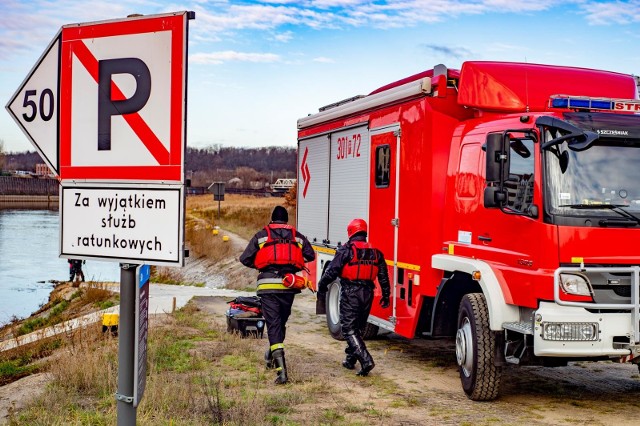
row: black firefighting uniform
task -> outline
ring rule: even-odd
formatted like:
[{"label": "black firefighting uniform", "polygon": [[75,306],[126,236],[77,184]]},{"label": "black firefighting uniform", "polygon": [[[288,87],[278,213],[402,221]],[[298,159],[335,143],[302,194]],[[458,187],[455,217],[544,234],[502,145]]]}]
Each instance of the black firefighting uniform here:
[{"label": "black firefighting uniform", "polygon": [[[341,277],[340,312],[340,322],[343,336],[346,340],[350,334],[360,337],[361,331],[365,326],[372,306],[373,297],[374,281],[370,280],[351,280]],[[344,266],[352,260],[353,256],[352,241],[359,241],[366,242],[366,234],[359,233],[352,236],[347,243],[340,246],[336,251],[335,256],[328,266],[318,284],[319,298],[322,293],[326,293],[328,285],[341,275]],[[390,284],[386,262],[383,253],[376,248],[377,254],[377,260],[378,272],[377,277],[382,293],[382,297],[388,299],[390,295]]]},{"label": "black firefighting uniform", "polygon": [[[300,293],[300,289],[289,289],[281,282],[286,273],[295,273],[302,270],[291,265],[270,265],[260,270],[257,282],[257,294],[261,299],[263,315],[265,319],[271,351],[284,348],[283,344],[286,333],[286,324],[291,312],[292,305],[296,294]],[[260,247],[260,242],[267,239],[267,231],[263,228],[254,235],[239,259],[242,264],[248,267],[255,268],[255,259]],[[309,262],[315,260],[315,253],[310,243],[304,235],[296,231],[296,240],[302,244],[302,251],[305,262]],[[271,228],[272,239],[291,239],[291,230],[283,228]],[[274,221],[273,224],[285,224],[287,223]]]},{"label": "black firefighting uniform", "polygon": [[74,281],[76,275],[80,275],[81,281],[84,282],[85,278],[84,274],[82,270],[83,261],[79,259],[69,259],[68,261],[70,269],[70,281]]}]

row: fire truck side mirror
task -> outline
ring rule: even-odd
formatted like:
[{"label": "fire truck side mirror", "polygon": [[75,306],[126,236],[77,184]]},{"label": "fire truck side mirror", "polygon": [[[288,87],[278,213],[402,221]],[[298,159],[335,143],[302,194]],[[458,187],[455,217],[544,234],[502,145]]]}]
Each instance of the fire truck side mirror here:
[{"label": "fire truck side mirror", "polygon": [[504,148],[509,144],[505,144],[505,136],[501,133],[493,133],[488,135],[487,134],[486,145],[486,175],[485,173],[487,183],[499,183],[502,187],[502,183],[507,180],[509,169],[509,150]]},{"label": "fire truck side mirror", "polygon": [[484,191],[484,207],[487,208],[501,207],[506,203],[507,199],[507,195],[506,191],[496,186],[487,186]]}]

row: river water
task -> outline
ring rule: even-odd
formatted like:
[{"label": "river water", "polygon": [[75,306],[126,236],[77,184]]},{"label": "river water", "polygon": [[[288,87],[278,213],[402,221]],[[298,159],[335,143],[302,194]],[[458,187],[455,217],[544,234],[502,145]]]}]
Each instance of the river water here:
[{"label": "river water", "polygon": [[[48,301],[48,297],[54,285],[51,281],[64,281],[69,279],[69,267],[66,259],[59,258],[59,218],[58,211],[42,210],[0,209],[0,325],[7,323],[14,317],[22,318],[28,316]],[[119,282],[120,278],[119,262],[105,262],[88,260],[83,268],[86,280]]]}]

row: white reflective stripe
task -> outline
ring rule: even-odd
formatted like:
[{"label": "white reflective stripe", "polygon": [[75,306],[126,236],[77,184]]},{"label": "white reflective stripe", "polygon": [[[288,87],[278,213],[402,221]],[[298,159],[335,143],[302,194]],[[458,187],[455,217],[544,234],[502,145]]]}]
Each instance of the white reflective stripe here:
[{"label": "white reflective stripe", "polygon": [[263,284],[282,284],[283,280],[282,278],[275,277],[273,278],[265,278],[257,280],[257,283],[258,285]]},{"label": "white reflective stripe", "polygon": [[264,238],[259,238],[258,240],[258,244],[263,244],[267,241],[268,237],[262,237]]}]

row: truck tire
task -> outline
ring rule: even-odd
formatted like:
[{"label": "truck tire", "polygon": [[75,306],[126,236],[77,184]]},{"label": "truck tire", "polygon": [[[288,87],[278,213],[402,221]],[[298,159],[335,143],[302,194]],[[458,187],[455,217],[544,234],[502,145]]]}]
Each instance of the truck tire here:
[{"label": "truck tire", "polygon": [[456,335],[456,356],[463,389],[469,399],[476,401],[485,401],[495,399],[499,393],[501,374],[501,367],[495,366],[496,342],[496,337],[489,327],[489,316],[485,296],[481,293],[471,293],[464,296],[461,301],[458,314],[458,329]]},{"label": "truck tire", "polygon": [[340,297],[340,292],[341,286],[339,281],[335,281],[329,285],[326,295],[326,320],[329,331],[332,337],[337,340],[344,340],[341,329],[339,309]]},{"label": "truck tire", "polygon": [[361,331],[361,337],[365,340],[367,340],[372,339],[376,337],[379,331],[379,327],[376,325],[369,323],[367,323]]},{"label": "truck tire", "polygon": [[[326,296],[326,319],[328,328],[331,335],[334,339],[342,341],[344,340],[341,327],[339,310],[340,296],[340,284],[338,280],[329,285]],[[367,322],[361,331],[361,337],[366,340],[376,337],[379,331],[379,327]]]}]

